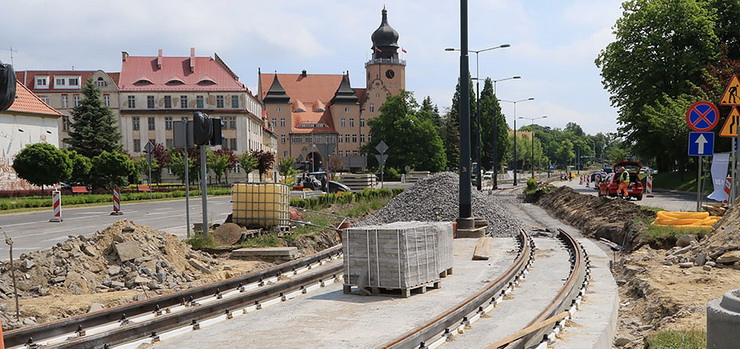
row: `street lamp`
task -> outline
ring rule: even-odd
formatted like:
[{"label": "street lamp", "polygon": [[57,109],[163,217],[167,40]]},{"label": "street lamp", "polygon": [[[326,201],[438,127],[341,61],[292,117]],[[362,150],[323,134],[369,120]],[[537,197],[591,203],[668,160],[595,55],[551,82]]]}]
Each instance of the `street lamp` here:
[{"label": "street lamp", "polygon": [[534,129],[532,126],[535,120],[547,118],[547,114],[543,116],[531,118],[519,116],[520,117],[517,118],[522,119],[530,120],[531,132],[531,145],[532,143],[531,152],[531,164],[532,178],[536,177],[535,176],[534,169]]},{"label": "street lamp", "polygon": [[508,100],[499,99],[499,101],[504,102],[513,103],[513,110],[514,116],[513,120],[514,134],[514,151],[513,155],[514,159],[514,172],[513,170],[514,176],[513,185],[516,186],[517,184],[517,167],[518,169],[517,160],[516,148],[517,142],[517,138],[516,115],[516,104],[520,102],[530,101],[534,100],[534,97],[528,98],[514,101]]},{"label": "street lamp", "polygon": [[493,90],[495,96],[497,91],[496,86],[497,82],[502,81],[510,80],[515,79],[521,79],[521,76],[513,76],[511,77],[499,79],[494,79],[493,82]]},{"label": "street lamp", "polygon": [[[468,50],[468,52],[476,53],[476,77],[472,79],[476,80],[476,121],[477,125],[476,130],[476,157],[477,161],[476,178],[476,185],[479,192],[482,188],[482,184],[481,179],[482,175],[481,170],[481,136],[480,111],[479,69],[479,53],[501,48],[507,48],[511,46],[510,44],[504,44],[479,50]],[[460,51],[459,49],[453,48],[445,48],[445,51]],[[461,84],[461,90],[463,87]],[[494,145],[495,147],[495,140]]]}]

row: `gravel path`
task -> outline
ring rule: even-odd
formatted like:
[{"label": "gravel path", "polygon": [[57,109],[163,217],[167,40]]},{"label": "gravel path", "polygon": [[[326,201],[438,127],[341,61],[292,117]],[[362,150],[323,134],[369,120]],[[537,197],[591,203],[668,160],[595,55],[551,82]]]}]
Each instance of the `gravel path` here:
[{"label": "gravel path", "polygon": [[[427,177],[406,190],[389,202],[389,204],[365,221],[355,224],[357,226],[381,224],[399,221],[455,221],[459,214],[459,178],[457,174],[445,172]],[[512,236],[520,229],[527,228],[517,217],[511,209],[509,200],[495,195],[489,195],[487,191],[480,192],[473,189],[472,194],[473,216],[489,219],[489,233],[495,236]]]}]

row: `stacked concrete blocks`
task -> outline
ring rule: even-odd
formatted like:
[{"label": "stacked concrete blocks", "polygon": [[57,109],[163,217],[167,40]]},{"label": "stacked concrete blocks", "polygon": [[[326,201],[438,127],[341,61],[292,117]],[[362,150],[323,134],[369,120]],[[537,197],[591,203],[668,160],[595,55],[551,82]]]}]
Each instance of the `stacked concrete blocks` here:
[{"label": "stacked concrete blocks", "polygon": [[722,298],[710,301],[707,307],[707,349],[723,349],[738,348],[740,341],[740,301],[740,289],[727,291]]},{"label": "stacked concrete blocks", "polygon": [[356,287],[360,293],[377,295],[382,294],[398,294],[408,298],[413,291],[425,292],[428,287],[439,288],[440,278],[452,272],[452,224],[448,222],[396,222],[390,224],[346,229],[343,233],[343,243],[345,278],[344,293],[351,293],[352,287]]}]

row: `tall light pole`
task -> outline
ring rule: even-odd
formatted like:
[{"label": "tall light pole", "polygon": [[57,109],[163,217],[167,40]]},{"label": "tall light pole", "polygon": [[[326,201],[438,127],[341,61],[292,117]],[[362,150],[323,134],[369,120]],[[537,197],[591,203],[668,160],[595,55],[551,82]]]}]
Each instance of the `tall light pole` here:
[{"label": "tall light pole", "polygon": [[496,86],[497,82],[510,80],[517,79],[521,79],[521,76],[513,76],[508,78],[496,79],[492,80],[493,82],[493,90],[495,96],[497,91]]},{"label": "tall light pole", "polygon": [[518,182],[517,181],[517,167],[518,169],[517,160],[517,149],[516,151],[517,142],[516,111],[516,104],[520,102],[530,101],[534,100],[534,96],[529,98],[514,101],[508,100],[499,99],[499,101],[511,103],[513,104],[513,110],[514,116],[513,120],[514,134],[514,150],[513,154],[514,160],[514,169],[513,173],[514,173],[513,185],[516,186]]},{"label": "tall light pole", "polygon": [[523,119],[530,120],[531,132],[531,145],[532,143],[531,152],[531,170],[532,178],[536,177],[535,176],[534,169],[534,128],[532,127],[535,120],[547,118],[547,114],[543,116],[531,118],[519,116],[518,119]]},{"label": "tall light pole", "polygon": [[[481,135],[482,129],[480,121],[480,100],[479,77],[479,53],[501,48],[506,48],[510,47],[510,44],[504,44],[479,50],[466,50],[476,54],[476,77],[472,79],[476,80],[476,121],[477,125],[476,130],[476,157],[477,161],[476,176],[476,184],[478,191],[482,190],[482,184],[481,179],[482,175],[481,166],[481,147],[482,139]],[[460,51],[459,49],[451,48],[446,48],[445,51]],[[463,87],[461,83],[461,90]]]}]

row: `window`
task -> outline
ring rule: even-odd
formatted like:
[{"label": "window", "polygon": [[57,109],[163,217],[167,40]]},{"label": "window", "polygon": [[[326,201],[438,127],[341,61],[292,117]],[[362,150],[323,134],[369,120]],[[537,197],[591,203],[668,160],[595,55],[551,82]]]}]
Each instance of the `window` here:
[{"label": "window", "polygon": [[63,131],[68,131],[70,126],[69,123],[70,123],[69,118],[68,116],[64,116],[63,115],[62,120]]},{"label": "window", "polygon": [[285,119],[286,118],[281,118],[280,121],[280,125],[281,127],[285,127],[286,124]]},{"label": "window", "polygon": [[200,95],[196,96],[196,108],[204,108],[204,96]]},{"label": "window", "polygon": [[80,85],[79,80],[79,78],[69,78],[68,83],[69,81],[69,86],[78,86]]},{"label": "window", "polygon": [[229,148],[234,151],[237,151],[237,140],[236,138],[232,138],[230,139],[229,140]]},{"label": "window", "polygon": [[343,142],[347,143],[350,143],[350,135],[348,134],[345,135],[345,141]]},{"label": "window", "polygon": [[360,134],[360,143],[365,143],[365,136],[364,134]]},{"label": "window", "polygon": [[180,108],[187,108],[188,102],[188,97],[185,95],[181,95],[180,98]]},{"label": "window", "polygon": [[355,125],[355,120],[354,118],[350,118],[349,121],[349,125],[350,127],[354,127]]},{"label": "window", "polygon": [[73,95],[73,99],[74,107],[78,107],[80,103],[80,96],[78,94],[74,94],[76,95]]},{"label": "window", "polygon": [[276,108],[276,112],[280,112],[281,110],[279,106],[277,107]]},{"label": "window", "polygon": [[224,108],[224,96],[219,95],[221,96],[216,96],[216,107],[219,108]]},{"label": "window", "polygon": [[357,136],[358,135],[354,134],[352,136],[352,141],[353,143],[357,143]]},{"label": "window", "polygon": [[231,98],[231,107],[237,109],[235,108],[239,108],[239,96],[237,95],[232,95]]},{"label": "window", "polygon": [[374,104],[371,103],[369,107],[369,111],[372,112],[376,111],[375,110],[375,108]]},{"label": "window", "polygon": [[340,121],[340,126],[342,127],[346,127],[346,119],[342,118]]},{"label": "window", "polygon": [[50,105],[50,98],[47,96],[39,96],[39,98],[41,98],[43,102],[47,104],[48,105]]},{"label": "window", "polygon": [[229,129],[234,129],[234,131],[237,127],[236,122],[236,117],[232,116],[233,117],[227,117],[226,119],[228,123],[227,125]]},{"label": "window", "polygon": [[148,117],[148,130],[155,130],[155,118],[153,117]]},{"label": "window", "polygon": [[323,143],[323,137],[319,135],[315,135],[314,139],[314,143],[319,144]]},{"label": "window", "polygon": [[65,86],[66,84],[66,80],[63,78],[59,78],[55,79],[55,85],[58,86]]},{"label": "window", "polygon": [[172,108],[172,97],[170,96],[164,96],[164,108]]},{"label": "window", "polygon": [[288,150],[284,151],[284,155],[282,156],[287,157],[288,155],[288,151],[286,151]]},{"label": "window", "polygon": [[378,93],[376,93],[376,98],[380,98],[380,94]]},{"label": "window", "polygon": [[345,112],[349,112],[350,110],[350,108],[349,107],[345,107]]},{"label": "window", "polygon": [[286,143],[286,136],[284,135],[279,136],[281,137],[281,143],[284,144]]},{"label": "window", "polygon": [[169,149],[174,147],[174,144],[173,139],[166,139],[165,142],[165,146],[168,150]]},{"label": "window", "polygon": [[106,94],[104,95],[103,96],[104,104],[106,107],[110,107],[110,95]]},{"label": "window", "polygon": [[147,98],[147,108],[152,109],[156,108],[155,107],[155,103],[154,96],[152,95],[148,95]]},{"label": "window", "polygon": [[136,108],[135,97],[136,96],[130,95],[127,98],[128,104],[128,108]]},{"label": "window", "polygon": [[40,89],[47,89],[49,88],[48,83],[48,76],[37,76],[35,80],[35,88]]},{"label": "window", "polygon": [[141,143],[140,139],[135,139],[133,140],[134,152],[141,152]]},{"label": "window", "polygon": [[365,120],[364,118],[360,118],[360,127],[365,127]]},{"label": "window", "polygon": [[293,143],[302,143],[302,137],[297,136],[293,138]]},{"label": "window", "polygon": [[368,134],[367,137],[367,141],[370,142],[371,140],[371,135]]},{"label": "window", "polygon": [[344,157],[344,151],[339,151],[338,154],[339,157]]},{"label": "window", "polygon": [[96,81],[96,86],[101,87],[107,87],[107,83],[102,77],[98,77],[98,79]]},{"label": "window", "polygon": [[168,130],[172,130],[173,128],[173,121],[172,117],[165,117],[165,129]]},{"label": "window", "polygon": [[277,120],[276,118],[272,118],[271,124],[273,129],[274,128],[275,128],[277,124]]},{"label": "window", "polygon": [[64,94],[62,95],[61,96],[61,108],[68,108],[68,95]]},{"label": "window", "polygon": [[343,139],[342,135],[338,135],[338,139],[337,137],[339,143],[343,143]]},{"label": "window", "polygon": [[140,130],[140,121],[139,117],[132,117],[132,129],[135,131]]}]

